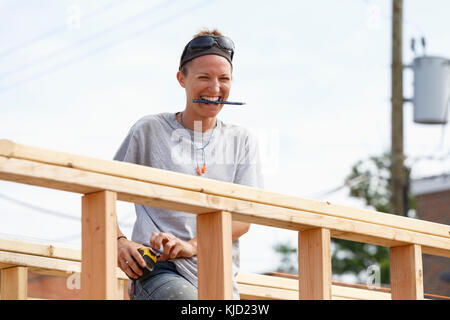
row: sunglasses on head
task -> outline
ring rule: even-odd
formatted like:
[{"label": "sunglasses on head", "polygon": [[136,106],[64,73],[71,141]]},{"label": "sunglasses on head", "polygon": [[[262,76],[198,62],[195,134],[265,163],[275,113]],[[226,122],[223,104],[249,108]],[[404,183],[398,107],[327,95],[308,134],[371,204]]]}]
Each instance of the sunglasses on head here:
[{"label": "sunglasses on head", "polygon": [[234,45],[233,41],[229,38],[225,36],[220,36],[207,35],[203,36],[200,36],[193,39],[187,44],[183,52],[181,59],[182,61],[188,49],[193,50],[204,50],[209,49],[215,45],[224,50],[230,51],[231,55],[231,59],[233,58],[234,50]]}]

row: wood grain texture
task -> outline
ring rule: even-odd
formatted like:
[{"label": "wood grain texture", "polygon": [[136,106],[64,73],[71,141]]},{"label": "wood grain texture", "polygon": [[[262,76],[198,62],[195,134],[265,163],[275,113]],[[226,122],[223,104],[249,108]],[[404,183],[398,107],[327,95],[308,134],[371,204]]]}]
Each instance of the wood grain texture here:
[{"label": "wood grain texture", "polygon": [[117,299],[118,295],[118,291],[116,275],[117,263],[117,236],[116,195],[114,192],[106,191],[99,192],[85,195],[82,199],[82,258],[81,289],[86,299]]},{"label": "wood grain texture", "polygon": [[[22,253],[8,252],[0,251],[0,268],[7,268],[17,266],[24,266],[35,273],[55,276],[66,277],[76,273],[81,273],[81,262],[79,261],[66,260],[61,258],[51,258],[42,256],[30,255]],[[128,278],[124,272],[119,268],[117,268],[115,273],[117,278],[123,280],[127,280]]]},{"label": "wood grain texture", "polygon": [[[236,278],[241,299],[248,300],[254,299],[259,300],[297,300],[299,297],[299,284],[297,279],[291,279],[278,276],[272,276],[256,274],[241,273],[240,272]],[[332,300],[390,300],[392,295],[388,292],[382,292],[374,290],[365,289],[334,284],[332,287]]]},{"label": "wood grain texture", "polygon": [[331,266],[331,245],[330,230],[322,228],[318,228],[304,231],[299,231],[298,242],[299,298],[306,300],[331,300],[332,275]]},{"label": "wood grain texture", "polygon": [[81,251],[78,249],[60,247],[49,245],[25,241],[10,239],[0,239],[0,251],[10,252],[23,253],[30,255],[34,255],[52,258],[57,258],[61,259],[77,261],[81,261]]},{"label": "wood grain texture", "polygon": [[280,194],[246,186],[223,182],[144,166],[116,161],[99,159],[20,144],[9,140],[0,139],[0,155],[9,158],[23,159],[96,173],[100,173],[139,181],[150,182],[156,184],[235,199],[249,201],[256,203],[273,205],[285,208],[310,212],[364,222],[443,237],[450,238],[450,226],[431,222],[362,209],[333,204],[327,201],[320,201]]},{"label": "wood grain texture", "polygon": [[392,299],[399,300],[411,300],[424,299],[423,278],[423,271],[421,247],[417,245],[408,245],[406,246],[390,248],[390,270]]},{"label": "wood grain texture", "polygon": [[198,263],[198,296],[199,300],[221,299],[232,299],[232,292],[233,288],[232,283],[232,225],[231,214],[228,212],[221,211],[205,214],[197,215],[197,229],[198,251],[197,255]]},{"label": "wood grain texture", "polygon": [[27,300],[28,276],[28,271],[26,267],[9,267],[11,268],[1,269],[1,283],[0,285],[1,289],[0,291],[2,300]]},{"label": "wood grain texture", "polygon": [[84,171],[23,160],[5,158],[0,156],[0,179],[8,180],[76,192],[85,193],[102,190],[110,190],[116,192],[120,200],[152,206],[194,213],[203,213],[215,211],[227,211],[233,213],[233,220],[259,224],[295,230],[305,230],[317,227],[323,227],[331,230],[331,236],[336,238],[362,242],[391,247],[412,244],[420,244],[424,253],[450,257],[450,239],[446,237],[441,237],[378,224],[347,219],[329,215],[291,209],[212,195],[181,189]]}]

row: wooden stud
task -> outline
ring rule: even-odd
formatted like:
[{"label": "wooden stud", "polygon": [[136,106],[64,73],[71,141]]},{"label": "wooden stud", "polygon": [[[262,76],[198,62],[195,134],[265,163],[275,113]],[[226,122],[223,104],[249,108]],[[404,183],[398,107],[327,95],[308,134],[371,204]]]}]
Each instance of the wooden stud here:
[{"label": "wooden stud", "polygon": [[126,287],[126,282],[124,280],[118,279],[117,278],[118,290],[117,297],[116,299],[120,300],[124,300]]},{"label": "wooden stud", "polygon": [[310,300],[320,299],[331,300],[332,279],[331,262],[331,249],[330,230],[323,228],[317,228],[304,231],[299,231],[298,243],[299,283],[299,298]]},{"label": "wooden stud", "polygon": [[405,245],[407,246],[395,247],[390,248],[390,267],[391,287],[392,299],[399,300],[409,300],[424,299],[423,280],[423,272],[421,247],[418,245]]},{"label": "wooden stud", "polygon": [[117,299],[118,295],[118,288],[116,275],[117,261],[117,240],[116,193],[108,191],[103,191],[82,196],[82,257],[81,288],[83,295],[86,299]]},{"label": "wooden stud", "polygon": [[11,268],[1,269],[1,300],[26,300],[27,298],[28,275],[28,271],[26,267],[9,267]]},{"label": "wooden stud", "polygon": [[198,300],[219,299],[232,299],[232,221],[230,212],[220,211],[212,213],[197,215],[197,238],[198,242],[197,247],[198,271]]}]

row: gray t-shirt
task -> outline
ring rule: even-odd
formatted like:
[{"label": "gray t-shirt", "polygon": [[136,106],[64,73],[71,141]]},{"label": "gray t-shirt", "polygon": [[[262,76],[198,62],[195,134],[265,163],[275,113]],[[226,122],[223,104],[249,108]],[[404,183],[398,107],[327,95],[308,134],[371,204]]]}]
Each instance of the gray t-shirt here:
[{"label": "gray t-shirt", "polygon": [[[143,117],[134,124],[113,159],[197,176],[197,163],[201,169],[206,162],[206,171],[201,177],[255,187],[263,188],[263,181],[261,172],[257,142],[253,136],[245,129],[238,126],[226,124],[218,119],[214,128],[203,133],[196,126],[201,126],[201,122],[195,122],[195,132],[184,128],[176,119],[176,113],[163,113]],[[132,240],[148,246],[152,232],[163,232],[172,234],[182,240],[187,241],[196,237],[196,214],[187,213],[135,204],[137,218],[133,229]],[[189,258],[179,258],[171,260],[176,266],[178,272],[197,287],[197,256]],[[238,292],[235,279],[239,269],[239,240],[235,240],[232,245],[233,259],[233,299],[239,299]]]}]

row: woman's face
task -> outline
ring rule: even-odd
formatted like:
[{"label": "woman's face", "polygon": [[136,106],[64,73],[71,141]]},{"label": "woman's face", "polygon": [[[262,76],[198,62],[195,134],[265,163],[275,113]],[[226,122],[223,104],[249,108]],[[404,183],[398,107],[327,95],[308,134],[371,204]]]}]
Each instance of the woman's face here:
[{"label": "woman's face", "polygon": [[186,91],[187,104],[186,109],[195,113],[198,118],[207,118],[216,117],[222,108],[223,104],[192,103],[192,99],[221,100],[227,100],[228,98],[231,86],[231,73],[232,69],[228,60],[223,57],[216,55],[205,55],[196,58],[189,62],[187,76],[178,71],[177,78],[180,84]]}]

